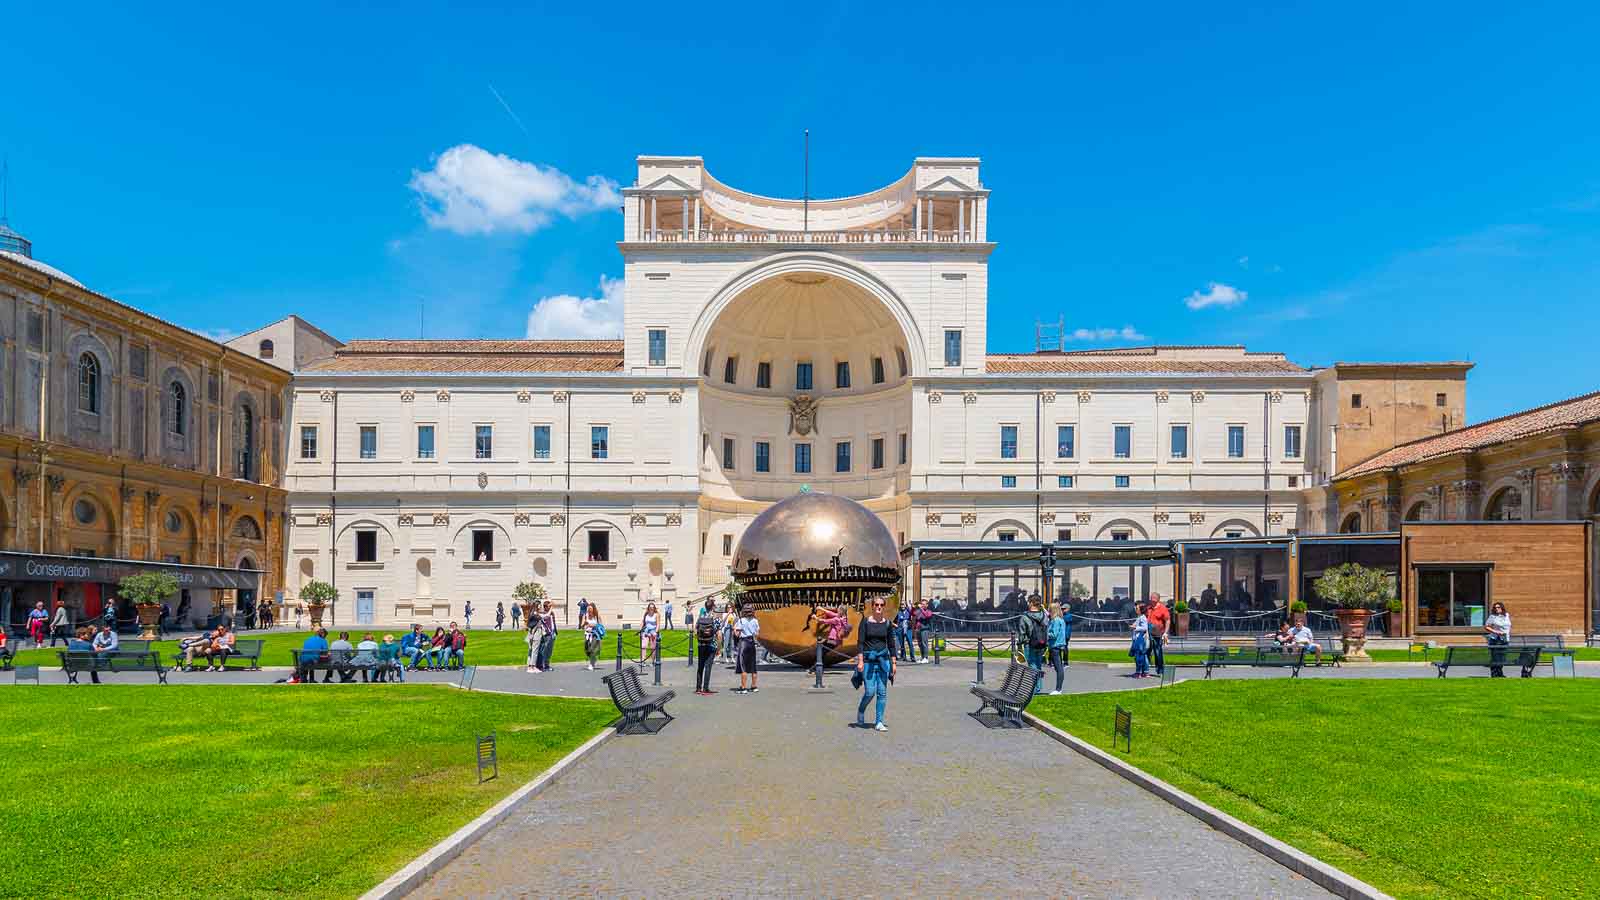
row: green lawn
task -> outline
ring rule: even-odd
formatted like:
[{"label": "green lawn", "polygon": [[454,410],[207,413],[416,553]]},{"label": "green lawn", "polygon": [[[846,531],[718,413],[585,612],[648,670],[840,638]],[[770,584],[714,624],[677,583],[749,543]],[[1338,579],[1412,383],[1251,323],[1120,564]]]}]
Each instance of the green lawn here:
[{"label": "green lawn", "polygon": [[[1069,661],[1093,663],[1133,663],[1125,648],[1072,648]],[[1375,662],[1425,662],[1424,656],[1421,650],[1410,653],[1402,649],[1372,649],[1367,652]],[[1181,665],[1204,664],[1205,656],[1197,654],[1176,654],[1170,653],[1165,656],[1166,661]],[[991,649],[986,638],[984,655],[986,660],[1006,657],[1008,653],[1008,644],[998,640]],[[1600,661],[1600,648],[1578,647],[1575,651],[1575,659],[1581,661]],[[940,655],[958,657],[976,657],[976,650],[946,650]],[[1433,650],[1426,659],[1435,661],[1443,659],[1444,650]]]},{"label": "green lawn", "polygon": [[[348,897],[361,894],[584,742],[615,717],[609,702],[463,692],[443,686],[389,685],[381,691],[352,687],[106,685],[94,688],[55,686],[8,688],[0,712],[0,731],[14,750],[0,774],[0,794],[8,798],[0,832],[10,850],[0,858],[0,896],[237,897],[293,896]],[[502,777],[476,785],[474,734],[497,730]]]},{"label": "green lawn", "polygon": [[[473,630],[468,633],[467,656],[470,663],[478,665],[522,665],[526,663],[527,650],[522,631]],[[290,650],[300,647],[309,632],[280,631],[266,634],[262,662],[265,666],[288,667],[291,663]],[[554,662],[574,662],[585,660],[581,630],[561,628],[551,655]],[[40,650],[19,650],[15,661],[20,664],[37,664],[53,667],[59,665],[58,652],[47,647]],[[687,654],[688,630],[664,631],[664,658],[683,657]],[[624,631],[624,654],[631,659],[639,656],[639,639],[637,631]],[[616,631],[607,631],[601,660],[614,660],[616,651]],[[155,647],[167,662],[178,648],[176,640],[158,642]],[[330,639],[340,631],[349,630],[352,642],[359,642],[368,629],[342,628],[330,631]],[[393,634],[398,642],[404,629],[370,629],[380,642],[384,634]],[[262,635],[251,633],[246,637],[254,638]]]},{"label": "green lawn", "polygon": [[1037,698],[1029,711],[1107,750],[1115,704],[1134,713],[1131,763],[1270,833],[1399,897],[1592,897],[1600,880],[1600,779],[1594,774],[1594,746],[1600,731],[1600,680],[1514,679],[1314,680],[1191,682],[1164,689]]}]

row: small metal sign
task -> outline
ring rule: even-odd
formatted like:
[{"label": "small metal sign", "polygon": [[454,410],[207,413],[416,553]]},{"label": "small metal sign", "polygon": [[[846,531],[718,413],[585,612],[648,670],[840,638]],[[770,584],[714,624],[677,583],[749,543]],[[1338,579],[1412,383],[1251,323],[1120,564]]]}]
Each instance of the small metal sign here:
[{"label": "small metal sign", "polygon": [[1163,667],[1160,676],[1160,686],[1165,687],[1176,683],[1177,667],[1169,663]]},{"label": "small metal sign", "polygon": [[1573,656],[1564,654],[1552,656],[1552,661],[1553,673],[1555,677],[1576,677],[1575,665]]},{"label": "small metal sign", "polygon": [[471,666],[463,665],[460,677],[460,686],[468,691],[472,690],[475,679],[476,673],[478,667],[474,665]]},{"label": "small metal sign", "polygon": [[1126,751],[1131,753],[1131,729],[1132,717],[1131,712],[1118,705],[1115,708],[1113,749],[1116,748],[1117,739],[1122,737],[1126,742]]},{"label": "small metal sign", "polygon": [[40,666],[36,664],[30,665],[19,665],[15,667],[14,683],[19,684],[25,680],[32,680],[36,685],[39,684],[39,676]]},{"label": "small metal sign", "polygon": [[[496,733],[492,732],[486,736],[479,736],[476,743],[478,778],[478,784],[498,778],[497,744]],[[486,778],[484,774],[487,769],[493,773]]]}]

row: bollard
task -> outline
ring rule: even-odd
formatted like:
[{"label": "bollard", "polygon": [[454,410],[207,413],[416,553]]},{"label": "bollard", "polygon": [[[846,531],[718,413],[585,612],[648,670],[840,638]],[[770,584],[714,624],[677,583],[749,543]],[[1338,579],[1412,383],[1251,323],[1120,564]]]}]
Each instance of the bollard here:
[{"label": "bollard", "polygon": [[933,633],[933,663],[936,667],[941,665],[941,661],[940,646],[942,633],[936,629]]},{"label": "bollard", "polygon": [[983,674],[984,662],[984,646],[981,634],[978,638],[978,652],[977,661],[976,684],[984,684]]},{"label": "bollard", "polygon": [[1063,664],[1065,666],[1070,666],[1070,635],[1062,648]]},{"label": "bollard", "polygon": [[824,688],[823,681],[823,644],[819,640],[816,645],[814,670],[815,674],[815,679],[814,688],[819,689]]},{"label": "bollard", "polygon": [[662,684],[661,679],[661,671],[662,667],[661,656],[661,648],[658,640],[653,657],[653,686],[659,686]]},{"label": "bollard", "polygon": [[622,632],[618,631],[616,641],[616,671],[621,671],[623,659]]},{"label": "bollard", "polygon": [[1016,634],[1013,632],[1009,637],[1009,642],[1008,655],[1012,658],[1016,657],[1017,649],[1017,641]]},{"label": "bollard", "polygon": [[687,637],[687,660],[688,668],[692,670],[695,668],[695,640],[692,633]]}]

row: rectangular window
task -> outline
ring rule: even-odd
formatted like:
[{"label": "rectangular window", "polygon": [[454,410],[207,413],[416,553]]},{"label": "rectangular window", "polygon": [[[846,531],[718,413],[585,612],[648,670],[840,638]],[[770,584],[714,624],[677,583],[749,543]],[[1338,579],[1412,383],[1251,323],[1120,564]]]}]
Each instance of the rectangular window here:
[{"label": "rectangular window", "polygon": [[1454,567],[1450,568],[1423,568],[1418,570],[1418,627],[1443,627],[1482,628],[1489,604],[1490,582],[1490,570],[1486,567]]},{"label": "rectangular window", "polygon": [[1131,458],[1131,425],[1114,425],[1114,457],[1121,459]]},{"label": "rectangular window", "polygon": [[1172,459],[1188,459],[1188,425],[1173,425],[1171,429],[1170,446],[1170,455]]},{"label": "rectangular window", "polygon": [[881,384],[885,382],[885,371],[882,357],[872,357],[872,378],[874,384]]},{"label": "rectangular window", "polygon": [[1017,485],[1017,477],[1013,475],[1003,475],[1001,478],[1001,488],[1015,488]]},{"label": "rectangular window", "polygon": [[908,449],[908,433],[900,433],[897,438],[897,455],[898,465],[907,465],[909,456]]},{"label": "rectangular window", "polygon": [[37,351],[43,349],[44,339],[44,320],[42,315],[39,311],[30,310],[28,314],[27,326],[28,342],[29,348]]},{"label": "rectangular window", "polygon": [[1286,425],[1284,433],[1284,454],[1287,459],[1300,459],[1302,454],[1301,443],[1301,425]]},{"label": "rectangular window", "polygon": [[356,535],[356,562],[377,562],[377,530],[357,530]]},{"label": "rectangular window", "polygon": [[148,348],[142,345],[130,345],[130,374],[141,381],[147,379],[148,357]]},{"label": "rectangular window", "polygon": [[601,529],[587,531],[587,562],[610,562],[610,535],[609,530]]},{"label": "rectangular window", "polygon": [[435,455],[435,426],[430,424],[417,425],[417,458],[422,459],[432,459]]},{"label": "rectangular window", "polygon": [[757,389],[771,389],[771,362],[759,362],[757,370],[756,385]]},{"label": "rectangular window", "polygon": [[871,446],[871,458],[872,468],[875,470],[883,469],[885,465],[884,438],[873,438]]},{"label": "rectangular window", "polygon": [[532,434],[533,454],[535,459],[549,459],[551,454],[551,425],[534,425]]},{"label": "rectangular window", "polygon": [[799,443],[794,445],[794,473],[799,474],[809,474],[812,470],[811,445],[807,443]]},{"label": "rectangular window", "polygon": [[836,363],[836,388],[841,389],[846,389],[851,386],[850,375],[850,370],[848,361],[840,361]]},{"label": "rectangular window", "polygon": [[1058,458],[1073,458],[1075,454],[1075,425],[1059,425],[1058,430]]},{"label": "rectangular window", "polygon": [[724,375],[724,381],[728,384],[737,384],[738,356],[730,356],[725,360]]},{"label": "rectangular window", "polygon": [[361,425],[359,429],[359,455],[361,459],[375,459],[377,455],[377,427],[373,425]]},{"label": "rectangular window", "polygon": [[722,440],[722,469],[731,471],[736,468],[735,445],[735,440],[732,438],[724,437]]},{"label": "rectangular window", "polygon": [[812,375],[813,371],[812,363],[808,362],[800,362],[796,364],[795,381],[795,389],[798,391],[808,391],[812,390],[813,384],[813,379]]},{"label": "rectangular window", "polygon": [[475,426],[475,459],[493,459],[493,425],[480,424]]},{"label": "rectangular window", "polygon": [[318,435],[318,430],[316,426],[302,426],[300,430],[300,459],[316,459],[318,451],[317,443]]},{"label": "rectangular window", "polygon": [[1228,425],[1227,430],[1227,454],[1229,458],[1243,458],[1245,454],[1245,429],[1243,425]]},{"label": "rectangular window", "polygon": [[962,332],[957,329],[947,329],[944,333],[944,362],[947,367],[957,367],[961,365],[962,357]]},{"label": "rectangular window", "polygon": [[1130,476],[1124,475],[1116,475],[1114,478],[1114,484],[1116,488],[1130,488]]},{"label": "rectangular window", "polygon": [[491,562],[494,558],[493,530],[487,529],[474,529],[472,533],[472,560],[478,562]]},{"label": "rectangular window", "polygon": [[754,447],[754,471],[758,473],[767,473],[771,471],[770,456],[770,443],[765,441],[756,441]]},{"label": "rectangular window", "polygon": [[1056,542],[1070,542],[1072,539],[1072,530],[1069,528],[1058,528],[1056,532]]},{"label": "rectangular window", "polygon": [[1447,395],[1444,393],[1436,393],[1435,398],[1435,403],[1436,407],[1445,407],[1447,404]]},{"label": "rectangular window", "polygon": [[1359,393],[1354,393],[1351,398],[1351,407],[1357,409],[1362,408],[1363,405],[1362,400],[1362,395]]},{"label": "rectangular window", "polygon": [[1058,489],[1069,489],[1074,487],[1074,476],[1070,475],[1058,475]]},{"label": "rectangular window", "polygon": [[702,376],[709,377],[711,373],[711,368],[714,352],[714,348],[707,348],[704,355],[702,369]]},{"label": "rectangular window", "polygon": [[1017,459],[1018,426],[1013,425],[1002,425],[1000,429],[1000,458],[1005,459]]},{"label": "rectangular window", "polygon": [[591,459],[600,460],[608,459],[609,454],[609,426],[596,425],[591,427]]},{"label": "rectangular window", "polygon": [[722,555],[727,556],[731,556],[733,552],[733,536],[729,534],[722,535]]},{"label": "rectangular window", "polygon": [[1015,542],[1017,537],[1017,532],[1006,530],[997,532],[997,539],[1001,542]]},{"label": "rectangular window", "polygon": [[836,462],[835,469],[836,473],[846,473],[851,471],[851,443],[848,441],[840,441],[836,443]]},{"label": "rectangular window", "polygon": [[1129,541],[1131,538],[1131,532],[1127,531],[1113,531],[1111,536],[1113,541]]},{"label": "rectangular window", "polygon": [[1288,478],[1288,488],[1299,488],[1299,476],[1295,475],[1290,475]]},{"label": "rectangular window", "polygon": [[908,374],[908,365],[906,356],[903,348],[896,347],[897,365],[900,377],[906,377]]},{"label": "rectangular window", "polygon": [[665,329],[649,329],[648,334],[648,350],[649,366],[666,366],[667,346],[667,333]]}]

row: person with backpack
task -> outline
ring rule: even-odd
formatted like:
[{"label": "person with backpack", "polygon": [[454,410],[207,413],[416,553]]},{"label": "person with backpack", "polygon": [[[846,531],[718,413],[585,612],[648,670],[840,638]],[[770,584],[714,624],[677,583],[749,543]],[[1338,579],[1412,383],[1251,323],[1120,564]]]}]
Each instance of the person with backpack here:
[{"label": "person with backpack", "polygon": [[912,626],[917,645],[918,664],[925,664],[929,661],[928,641],[933,622],[934,614],[929,605],[928,601],[919,599],[912,613]]},{"label": "person with backpack", "polygon": [[470,600],[465,602],[464,611],[465,628],[470,631],[472,615],[475,611]]},{"label": "person with backpack", "polygon": [[702,696],[707,696],[717,693],[710,688],[710,677],[716,659],[718,640],[721,630],[721,620],[716,611],[714,595],[706,598],[703,608],[694,622],[694,632],[698,655],[695,694]]},{"label": "person with backpack", "polygon": [[539,650],[536,660],[536,667],[548,672],[552,667],[551,660],[558,630],[552,601],[546,599],[543,603],[541,616],[543,633]]},{"label": "person with backpack", "polygon": [[529,613],[526,617],[526,625],[525,640],[527,647],[526,672],[535,674],[543,672],[539,665],[541,655],[544,635],[543,618],[536,610],[530,608]]},{"label": "person with backpack", "polygon": [[1049,661],[1055,672],[1055,687],[1050,695],[1061,695],[1063,686],[1067,644],[1070,639],[1070,613],[1065,612],[1060,603],[1051,603],[1049,611],[1050,615],[1047,636]]},{"label": "person with backpack", "polygon": [[595,605],[586,605],[582,620],[585,652],[588,659],[587,670],[592,671],[597,670],[599,656],[605,634],[605,628]]},{"label": "person with backpack", "polygon": [[1024,660],[1028,666],[1040,671],[1035,688],[1036,693],[1042,688],[1044,662],[1049,643],[1049,621],[1042,608],[1042,602],[1039,594],[1033,594],[1028,599],[1028,611],[1018,618],[1017,635],[1017,643],[1022,648]]},{"label": "person with backpack", "polygon": [[503,601],[497,603],[496,609],[494,630],[499,631],[503,629],[505,618],[505,610]]}]

